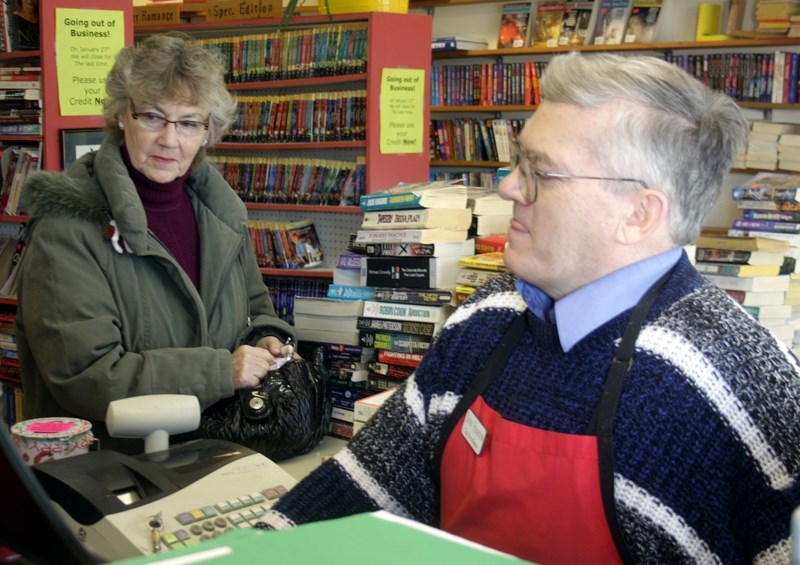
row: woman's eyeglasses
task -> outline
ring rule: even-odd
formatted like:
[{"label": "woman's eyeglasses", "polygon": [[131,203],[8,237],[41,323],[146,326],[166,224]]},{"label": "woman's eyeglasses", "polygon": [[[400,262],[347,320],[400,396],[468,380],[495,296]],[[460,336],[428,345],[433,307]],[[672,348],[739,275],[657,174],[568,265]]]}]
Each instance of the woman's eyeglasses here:
[{"label": "woman's eyeglasses", "polygon": [[639,179],[575,175],[571,175],[560,173],[552,173],[540,171],[529,157],[525,155],[518,140],[515,137],[512,141],[512,148],[510,166],[512,170],[518,167],[523,181],[520,188],[523,196],[527,203],[532,204],[537,200],[540,183],[552,180],[597,180],[619,182],[632,182],[638,184],[640,189],[649,187]]},{"label": "woman's eyeglasses", "polygon": [[174,124],[177,133],[182,136],[187,137],[193,137],[201,134],[208,129],[210,123],[191,120],[181,120],[173,121],[153,112],[137,112],[132,100],[131,103],[131,115],[144,130],[155,132],[161,131],[166,128],[168,124]]}]

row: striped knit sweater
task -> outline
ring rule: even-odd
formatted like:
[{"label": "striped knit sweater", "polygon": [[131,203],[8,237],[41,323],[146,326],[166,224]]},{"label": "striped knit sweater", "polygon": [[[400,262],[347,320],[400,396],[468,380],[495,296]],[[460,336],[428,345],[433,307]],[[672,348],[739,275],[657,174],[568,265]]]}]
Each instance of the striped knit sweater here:
[{"label": "striped knit sweater", "polygon": [[[684,256],[663,288],[637,340],[633,366],[628,372],[614,423],[615,485],[616,510],[629,548],[637,563],[789,563],[789,515],[800,502],[800,369],[794,356],[724,293],[702,279]],[[268,527],[280,529],[307,522],[382,509],[435,526],[439,521],[438,489],[431,475],[433,451],[442,423],[514,317],[526,314],[528,327],[511,358],[484,394],[485,401],[507,419],[548,430],[578,434],[586,428],[601,391],[614,347],[622,334],[630,312],[624,312],[590,334],[566,354],[560,347],[554,325],[536,318],[528,311],[509,274],[483,286],[450,317],[434,345],[414,374],[352,442],[288,493],[263,519]]]}]

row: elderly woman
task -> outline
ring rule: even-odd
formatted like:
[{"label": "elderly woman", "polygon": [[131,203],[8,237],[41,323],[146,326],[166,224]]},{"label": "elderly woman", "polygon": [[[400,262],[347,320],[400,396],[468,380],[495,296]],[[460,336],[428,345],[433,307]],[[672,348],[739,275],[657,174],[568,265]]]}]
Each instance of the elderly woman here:
[{"label": "elderly woman", "polygon": [[24,187],[24,199],[30,214],[18,290],[17,340],[25,394],[24,418],[66,416],[89,419],[103,446],[127,452],[142,452],[141,442],[108,438],[103,422],[109,401],[132,396],[167,393],[196,395],[203,409],[243,387],[256,386],[280,353],[283,342],[294,334],[291,326],[277,318],[248,240],[245,207],[214,167],[204,160],[206,146],[220,140],[234,116],[236,103],[224,86],[224,68],[207,52],[178,34],[152,35],[139,46],[122,49],[107,79],[104,113],[108,134],[98,151],[84,156],[63,173],[36,173]]}]

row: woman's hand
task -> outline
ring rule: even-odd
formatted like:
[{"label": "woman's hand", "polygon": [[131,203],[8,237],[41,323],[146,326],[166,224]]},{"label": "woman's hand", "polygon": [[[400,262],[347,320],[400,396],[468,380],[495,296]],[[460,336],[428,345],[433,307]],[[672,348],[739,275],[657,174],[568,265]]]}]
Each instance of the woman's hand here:
[{"label": "woman's hand", "polygon": [[276,359],[267,347],[243,345],[236,349],[232,355],[233,377],[233,385],[234,389],[245,388],[251,388],[257,386],[266,375],[271,366],[275,364]]}]

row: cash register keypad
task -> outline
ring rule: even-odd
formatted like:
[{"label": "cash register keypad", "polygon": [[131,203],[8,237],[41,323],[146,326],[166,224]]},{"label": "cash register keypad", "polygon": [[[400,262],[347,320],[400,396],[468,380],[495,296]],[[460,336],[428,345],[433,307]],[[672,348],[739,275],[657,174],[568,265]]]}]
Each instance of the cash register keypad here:
[{"label": "cash register keypad", "polygon": [[171,532],[162,532],[161,541],[166,549],[175,549],[185,547],[216,537],[235,528],[251,527],[287,490],[282,484],[257,492],[226,500],[220,501],[214,504],[181,512],[175,516],[175,520],[184,527]]}]

